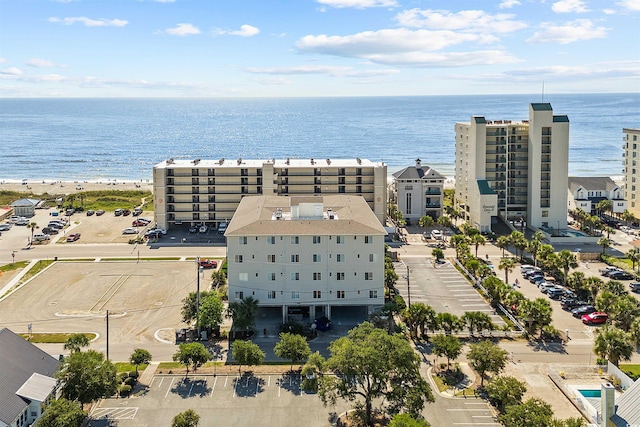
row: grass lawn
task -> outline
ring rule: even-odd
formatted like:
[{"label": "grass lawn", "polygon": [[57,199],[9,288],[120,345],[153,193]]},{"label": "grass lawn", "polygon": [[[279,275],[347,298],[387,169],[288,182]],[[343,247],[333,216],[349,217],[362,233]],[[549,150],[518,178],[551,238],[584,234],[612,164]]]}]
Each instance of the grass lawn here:
[{"label": "grass lawn", "polygon": [[620,363],[619,368],[631,378],[636,381],[640,376],[640,364],[621,364]]},{"label": "grass lawn", "polygon": [[[128,372],[135,371],[136,369],[134,365],[128,362],[115,362],[114,365],[116,368],[118,373],[123,372]],[[138,372],[142,372],[146,369],[148,365],[146,364],[140,364],[142,365],[138,365]]]},{"label": "grass lawn", "polygon": [[[76,334],[70,333],[35,333],[30,336],[27,334],[18,334],[23,338],[33,343],[65,343],[69,337]],[[96,334],[92,333],[83,333],[88,339],[90,341],[96,338]]]}]

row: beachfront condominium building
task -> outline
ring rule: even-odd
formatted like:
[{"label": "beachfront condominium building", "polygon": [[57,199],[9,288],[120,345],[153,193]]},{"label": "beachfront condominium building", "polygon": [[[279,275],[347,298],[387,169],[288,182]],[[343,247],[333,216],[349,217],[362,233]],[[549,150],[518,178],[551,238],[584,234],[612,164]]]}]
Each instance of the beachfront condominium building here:
[{"label": "beachfront condominium building", "polygon": [[300,195],[319,196],[341,194],[362,196],[382,225],[386,219],[387,187],[387,166],[383,163],[374,163],[367,159],[337,159],[229,160],[166,160],[153,167],[154,203],[155,214],[158,225],[168,229],[182,224],[215,226],[230,221],[242,198],[248,195],[271,195],[294,196]]},{"label": "beachfront condominium building", "polygon": [[610,177],[568,177],[568,204],[569,210],[573,211],[579,208],[591,215],[598,215],[597,206],[602,200],[609,200],[611,203],[611,211],[606,213],[620,214],[627,209],[627,202],[624,197],[624,187],[616,182]]},{"label": "beachfront condominium building", "polygon": [[460,122],[455,124],[456,138],[455,192],[456,205],[463,211],[466,219],[483,232],[491,232],[491,224],[498,216],[507,221],[515,220],[525,221],[528,227],[552,230],[567,228],[568,153],[569,137],[569,121],[566,115],[554,115],[550,103],[532,103],[529,107],[529,119],[520,121],[502,120],[490,121],[481,116],[473,116],[470,122]]},{"label": "beachfront condominium building", "polygon": [[415,166],[409,166],[393,174],[393,181],[391,187],[391,200],[395,203],[405,219],[417,223],[420,217],[427,215],[436,220],[442,215],[443,197],[443,189],[445,177],[429,166],[423,166],[421,160],[417,158]]},{"label": "beachfront condominium building", "polygon": [[363,318],[376,307],[384,305],[384,246],[385,230],[362,196],[350,195],[322,195],[317,197],[309,196],[284,197],[278,196],[249,196],[242,199],[227,229],[228,288],[229,302],[236,302],[249,296],[257,299],[261,307],[281,308],[283,323],[295,316],[297,320],[314,320],[321,316],[331,319],[333,310],[349,313],[361,313]]},{"label": "beachfront condominium building", "polygon": [[638,170],[640,170],[640,128],[624,128],[623,146],[624,156],[623,164],[624,166],[625,192],[628,203],[628,209],[636,218],[640,218],[640,184]]}]

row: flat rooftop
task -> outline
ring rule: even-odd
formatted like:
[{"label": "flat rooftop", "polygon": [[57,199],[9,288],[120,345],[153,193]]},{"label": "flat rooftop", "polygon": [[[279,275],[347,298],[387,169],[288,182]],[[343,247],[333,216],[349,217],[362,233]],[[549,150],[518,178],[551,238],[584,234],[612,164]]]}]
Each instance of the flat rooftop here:
[{"label": "flat rooftop", "polygon": [[352,159],[318,159],[314,158],[304,159],[295,158],[275,159],[228,159],[222,158],[217,160],[211,159],[168,159],[157,164],[154,168],[239,168],[262,168],[266,164],[271,164],[276,168],[318,167],[382,167],[385,163],[374,163],[367,159],[362,159],[358,158]]}]

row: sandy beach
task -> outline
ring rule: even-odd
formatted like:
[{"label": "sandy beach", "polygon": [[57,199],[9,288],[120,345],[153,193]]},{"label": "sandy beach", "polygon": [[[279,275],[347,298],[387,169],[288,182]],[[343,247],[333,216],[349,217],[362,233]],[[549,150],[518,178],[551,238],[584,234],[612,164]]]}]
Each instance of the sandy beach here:
[{"label": "sandy beach", "polygon": [[70,194],[85,191],[114,190],[132,190],[153,191],[153,184],[151,179],[146,180],[131,181],[112,179],[84,181],[67,181],[37,180],[27,180],[25,185],[22,181],[14,180],[0,180],[0,191],[15,191],[19,192],[32,193],[37,195],[46,193],[52,195]]}]

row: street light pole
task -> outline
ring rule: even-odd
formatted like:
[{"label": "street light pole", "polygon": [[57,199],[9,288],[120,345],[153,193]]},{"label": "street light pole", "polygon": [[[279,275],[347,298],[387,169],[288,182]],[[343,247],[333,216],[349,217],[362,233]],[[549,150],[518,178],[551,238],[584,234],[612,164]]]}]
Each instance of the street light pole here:
[{"label": "street light pole", "polygon": [[196,324],[197,328],[198,340],[200,339],[200,331],[199,318],[200,296],[200,257],[196,257],[197,275],[197,283],[196,306]]},{"label": "street light pole", "polygon": [[410,270],[408,265],[406,265],[407,271],[407,276],[406,274],[407,280],[407,289],[408,303],[408,307],[411,307],[411,303],[410,286]]}]

